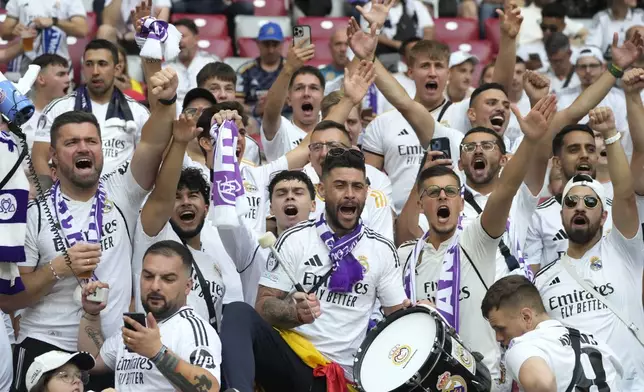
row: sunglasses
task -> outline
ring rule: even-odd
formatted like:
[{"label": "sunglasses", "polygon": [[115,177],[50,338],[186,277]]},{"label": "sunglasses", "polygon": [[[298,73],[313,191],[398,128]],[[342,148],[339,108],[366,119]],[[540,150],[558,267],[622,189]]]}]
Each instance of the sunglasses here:
[{"label": "sunglasses", "polygon": [[312,143],[308,146],[310,151],[312,152],[316,152],[320,151],[325,147],[330,150],[335,149],[348,149],[348,147],[343,144],[339,142],[315,142],[317,143]]},{"label": "sunglasses", "polygon": [[588,195],[582,197],[578,195],[569,195],[564,198],[564,205],[568,208],[575,208],[578,204],[581,198],[583,199],[584,205],[590,209],[594,209],[599,204],[599,200],[596,196]]},{"label": "sunglasses", "polygon": [[345,154],[349,154],[350,157],[360,159],[358,160],[364,161],[365,159],[364,155],[361,151],[351,148],[339,148],[335,147],[337,148],[333,148],[328,151],[327,156],[330,156],[335,158],[344,156]]},{"label": "sunglasses", "polygon": [[460,195],[461,187],[456,186],[452,185],[449,185],[445,187],[440,187],[435,185],[431,185],[425,188],[420,197],[422,199],[425,194],[430,198],[435,199],[440,197],[441,192],[445,191],[445,195],[449,198],[453,198]]}]

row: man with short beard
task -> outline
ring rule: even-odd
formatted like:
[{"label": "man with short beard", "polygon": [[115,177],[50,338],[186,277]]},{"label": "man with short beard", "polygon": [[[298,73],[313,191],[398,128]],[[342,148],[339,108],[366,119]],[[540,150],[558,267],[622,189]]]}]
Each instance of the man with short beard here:
[{"label": "man with short beard", "polygon": [[[619,141],[620,135],[615,128],[615,121],[611,109],[602,107],[592,110],[589,115],[591,127],[602,134],[606,147],[609,173],[613,183],[614,195],[612,206],[606,196],[604,186],[586,174],[578,174],[568,181],[562,195],[561,220],[568,243],[560,259],[547,265],[536,275],[535,284],[539,290],[549,316],[575,328],[582,328],[608,344],[618,356],[625,369],[621,391],[644,391],[644,345],[633,333],[644,328],[644,313],[641,300],[644,246],[633,184],[633,179],[627,158]],[[623,320],[599,300],[598,295],[628,317],[629,321]],[[601,373],[595,370],[596,386]],[[609,205],[612,209],[612,218],[607,214]],[[608,229],[605,224],[612,220],[612,228]],[[600,358],[596,358],[593,366],[600,364]],[[585,281],[587,286],[582,286],[579,281]]]},{"label": "man with short beard", "polygon": [[179,242],[167,240],[155,243],[146,250],[143,260],[143,271],[140,281],[140,299],[147,314],[144,325],[127,316],[121,318],[125,324],[119,331],[111,334],[102,332],[102,312],[108,304],[89,300],[87,296],[96,292],[96,288],[107,289],[109,285],[98,281],[87,284],[83,289],[82,299],[83,313],[78,331],[78,348],[91,354],[97,359],[91,374],[102,374],[113,371],[116,390],[125,392],[194,391],[219,392],[220,388],[221,343],[215,330],[186,302],[192,285],[191,271],[195,263],[192,253]]}]

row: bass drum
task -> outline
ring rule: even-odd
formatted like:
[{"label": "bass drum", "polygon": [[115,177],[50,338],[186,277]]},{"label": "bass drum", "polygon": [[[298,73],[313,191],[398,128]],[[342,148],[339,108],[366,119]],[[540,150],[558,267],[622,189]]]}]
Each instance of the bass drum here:
[{"label": "bass drum", "polygon": [[354,360],[354,379],[359,389],[365,392],[384,392],[391,391],[400,392],[423,391],[458,392],[474,391],[478,392],[489,391],[491,387],[491,378],[488,369],[466,348],[452,328],[448,326],[440,315],[429,306],[419,305],[413,307],[397,311],[387,317],[368,333]]}]

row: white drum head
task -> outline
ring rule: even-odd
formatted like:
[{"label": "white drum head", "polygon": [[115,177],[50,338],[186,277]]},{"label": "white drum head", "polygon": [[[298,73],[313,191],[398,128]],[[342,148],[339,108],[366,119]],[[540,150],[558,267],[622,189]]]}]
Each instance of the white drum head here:
[{"label": "white drum head", "polygon": [[401,386],[411,378],[418,371],[428,358],[433,348],[436,335],[436,320],[429,314],[422,312],[416,312],[404,316],[394,321],[388,325],[379,333],[363,355],[360,369],[359,380],[365,392],[377,392],[390,391]]}]

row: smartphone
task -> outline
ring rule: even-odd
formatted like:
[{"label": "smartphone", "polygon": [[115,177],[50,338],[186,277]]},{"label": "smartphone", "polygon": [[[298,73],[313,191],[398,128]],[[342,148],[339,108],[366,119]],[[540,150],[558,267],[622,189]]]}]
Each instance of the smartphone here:
[{"label": "smartphone", "polygon": [[312,43],[311,38],[311,27],[308,25],[297,25],[293,27],[293,46],[299,45],[299,42],[306,41],[305,45],[309,45]]},{"label": "smartphone", "polygon": [[[124,315],[134,320],[140,324],[144,326],[146,326],[146,315],[143,313],[135,313],[126,312]],[[126,322],[125,321],[125,326],[126,328],[134,331],[135,329],[133,326]]]},{"label": "smartphone", "polygon": [[450,143],[449,138],[445,137],[438,137],[440,138],[435,138],[431,140],[430,145],[430,151],[438,151],[442,152],[442,156],[432,157],[432,160],[443,159],[452,159],[451,154]]}]

